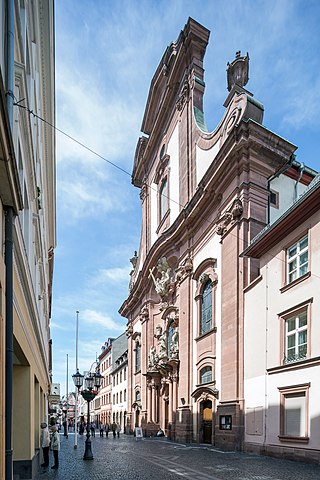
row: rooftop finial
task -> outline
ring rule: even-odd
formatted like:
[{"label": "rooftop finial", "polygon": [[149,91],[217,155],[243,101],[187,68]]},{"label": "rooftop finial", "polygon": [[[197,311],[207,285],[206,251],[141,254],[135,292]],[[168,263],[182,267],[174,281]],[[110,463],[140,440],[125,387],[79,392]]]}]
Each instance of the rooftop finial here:
[{"label": "rooftop finial", "polygon": [[235,56],[235,60],[230,64],[228,61],[227,66],[227,74],[228,90],[231,91],[232,87],[236,85],[243,87],[246,85],[249,79],[248,75],[249,69],[249,55],[243,56],[241,58],[241,51],[237,51]]}]

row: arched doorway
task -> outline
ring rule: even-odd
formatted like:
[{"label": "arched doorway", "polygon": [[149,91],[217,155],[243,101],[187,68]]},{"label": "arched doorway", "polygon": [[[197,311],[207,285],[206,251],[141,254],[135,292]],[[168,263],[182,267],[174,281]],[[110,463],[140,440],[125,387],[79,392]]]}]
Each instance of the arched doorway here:
[{"label": "arched doorway", "polygon": [[139,427],[140,425],[140,410],[138,409],[136,409],[135,414],[135,427]]},{"label": "arched doorway", "polygon": [[203,443],[206,443],[211,444],[212,442],[212,401],[210,400],[206,400],[201,403],[201,423],[202,439]]}]

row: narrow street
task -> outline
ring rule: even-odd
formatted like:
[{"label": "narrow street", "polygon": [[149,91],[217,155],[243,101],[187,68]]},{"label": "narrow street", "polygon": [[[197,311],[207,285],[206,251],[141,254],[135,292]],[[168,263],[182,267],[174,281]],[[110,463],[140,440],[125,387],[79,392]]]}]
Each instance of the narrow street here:
[{"label": "narrow street", "polygon": [[[52,479],[57,480],[80,480],[84,479],[97,480],[156,480],[160,479],[173,480],[184,478],[190,480],[290,480],[294,479],[311,480],[318,480],[320,476],[320,466],[253,455],[230,452],[221,452],[209,446],[187,445],[182,445],[169,442],[164,439],[145,439],[137,440],[132,436],[120,435],[120,438],[113,439],[112,436],[101,438],[97,436],[92,439],[92,448],[94,459],[90,461],[83,461],[85,437],[78,437],[78,448],[74,450],[74,435],[70,433],[68,438],[61,435],[61,448],[59,457],[60,465],[58,470],[46,469],[41,470],[36,480]],[[52,455],[50,461],[52,465]]]}]

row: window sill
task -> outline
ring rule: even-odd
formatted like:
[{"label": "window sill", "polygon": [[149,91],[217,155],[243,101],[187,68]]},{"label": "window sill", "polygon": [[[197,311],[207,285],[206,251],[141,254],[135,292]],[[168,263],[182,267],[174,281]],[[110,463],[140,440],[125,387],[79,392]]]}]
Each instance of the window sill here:
[{"label": "window sill", "polygon": [[310,367],[319,365],[320,363],[320,357],[312,357],[314,358],[310,358],[292,363],[270,368],[267,369],[267,373],[270,375],[271,374],[279,373],[291,370],[295,370],[297,369]]},{"label": "window sill", "polygon": [[217,331],[217,327],[213,327],[213,328],[209,330],[209,331],[199,335],[199,336],[195,338],[196,343],[197,342],[202,339]]},{"label": "window sill", "polygon": [[283,293],[291,288],[305,280],[311,276],[311,272],[310,271],[305,274],[301,276],[295,280],[288,284],[287,284],[281,288],[280,287],[280,292]]},{"label": "window sill", "polygon": [[293,436],[279,435],[278,437],[280,441],[284,442],[297,443],[303,443],[305,444],[309,442],[309,437],[301,437]]},{"label": "window sill", "polygon": [[141,373],[141,369],[136,371],[135,371],[134,375],[140,374]]}]

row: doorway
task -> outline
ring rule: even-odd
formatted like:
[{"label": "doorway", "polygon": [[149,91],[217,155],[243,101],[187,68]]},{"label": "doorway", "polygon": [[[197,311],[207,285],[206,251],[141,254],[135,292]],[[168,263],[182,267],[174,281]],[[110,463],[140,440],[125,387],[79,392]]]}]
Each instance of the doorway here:
[{"label": "doorway", "polygon": [[201,427],[202,433],[202,442],[205,443],[211,444],[212,442],[212,402],[209,400],[205,400],[207,401],[202,402],[201,408],[202,414],[202,423]]}]

